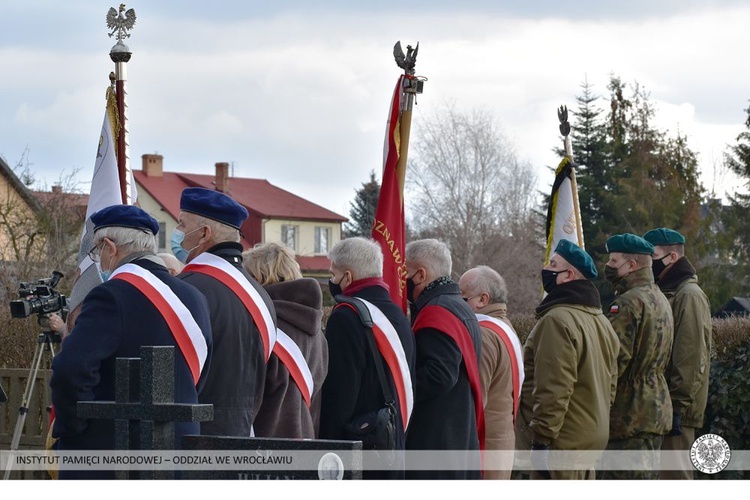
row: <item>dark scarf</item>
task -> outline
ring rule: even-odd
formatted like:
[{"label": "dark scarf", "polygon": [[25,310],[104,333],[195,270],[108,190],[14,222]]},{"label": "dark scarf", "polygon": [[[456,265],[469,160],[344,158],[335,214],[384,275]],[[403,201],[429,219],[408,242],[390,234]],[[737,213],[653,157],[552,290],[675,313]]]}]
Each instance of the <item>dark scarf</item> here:
[{"label": "dark scarf", "polygon": [[542,315],[551,307],[562,304],[575,305],[580,305],[601,308],[601,303],[599,293],[597,289],[590,280],[576,280],[555,286],[542,301],[535,310],[538,316]]},{"label": "dark scarf", "polygon": [[657,284],[662,291],[669,291],[674,290],[684,281],[695,276],[696,276],[696,271],[687,258],[683,256],[671,266],[657,283]]}]

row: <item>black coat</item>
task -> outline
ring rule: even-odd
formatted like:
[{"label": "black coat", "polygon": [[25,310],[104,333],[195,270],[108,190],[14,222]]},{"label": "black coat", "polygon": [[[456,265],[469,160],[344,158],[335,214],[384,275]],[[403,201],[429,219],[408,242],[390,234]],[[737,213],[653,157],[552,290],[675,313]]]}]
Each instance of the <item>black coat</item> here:
[{"label": "black coat", "polygon": [[[214,421],[201,423],[201,435],[235,436],[250,437],[255,413],[262,400],[266,369],[265,355],[260,333],[251,315],[233,291],[213,277],[201,273],[185,272],[177,277],[197,288],[207,297],[214,342],[212,365],[203,388],[199,393],[199,402],[214,405]],[[242,272],[263,299],[271,314],[275,325],[276,316],[273,304],[266,291],[242,268],[242,248],[239,243],[225,242],[210,248],[209,252],[224,259]]]},{"label": "black coat", "polygon": [[[416,398],[407,437],[407,450],[479,450],[479,444],[474,401],[466,367],[458,346],[447,334],[432,328],[424,328],[415,332],[416,348]],[[421,293],[415,304],[416,315],[412,319],[416,319],[425,306],[432,305],[443,307],[465,324],[475,347],[477,360],[480,359],[481,333],[475,314],[461,297],[459,286],[454,283],[446,283]],[[452,470],[432,471],[407,471],[407,478],[442,479],[466,479],[482,477],[478,469],[479,452],[459,457],[453,454]],[[440,463],[448,463],[447,455]]]},{"label": "black coat", "polygon": [[[385,401],[372,355],[365,335],[370,333],[364,326],[354,310],[346,306],[339,306],[332,311],[327,323],[326,330],[329,352],[328,374],[323,386],[320,431],[320,439],[346,439],[343,426],[353,417],[381,409]],[[352,294],[371,303],[383,312],[397,332],[402,344],[413,380],[414,366],[414,339],[408,320],[400,308],[391,301],[388,291],[384,287],[374,285],[362,289]],[[386,478],[404,478],[403,468],[390,471],[364,471],[363,477],[367,479]],[[405,444],[405,436],[402,425],[396,425],[396,448],[403,451]],[[384,371],[394,398],[396,393],[390,371],[383,359]],[[396,397],[397,416],[396,423],[402,423],[400,406]]]},{"label": "black coat", "polygon": [[[140,357],[140,346],[175,346],[175,403],[198,403],[198,395],[190,370],[164,318],[146,296],[123,280],[113,279],[96,287],[86,296],[74,328],[61,344],[61,350],[53,359],[50,384],[56,417],[52,435],[59,438],[57,446],[61,450],[115,449],[114,420],[96,419],[88,420],[76,417],[76,402],[81,401],[115,401],[115,360],[119,357]],[[205,383],[211,353],[212,337],[206,298],[195,288],[171,276],[165,267],[147,259],[139,259],[131,262],[148,270],[171,289],[190,311],[203,333],[209,348],[209,354],[198,387]],[[176,423],[176,445],[179,449],[182,434],[199,434],[199,423]]]}]

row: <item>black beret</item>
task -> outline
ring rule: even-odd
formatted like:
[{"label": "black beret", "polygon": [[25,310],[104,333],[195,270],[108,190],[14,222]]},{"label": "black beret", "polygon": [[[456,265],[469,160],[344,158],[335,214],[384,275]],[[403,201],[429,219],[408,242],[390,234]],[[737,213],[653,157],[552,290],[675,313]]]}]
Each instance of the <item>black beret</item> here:
[{"label": "black beret", "polygon": [[566,239],[562,239],[558,243],[554,251],[581,272],[588,279],[593,280],[597,278],[598,274],[595,264],[589,254],[574,243]]},{"label": "black beret", "polygon": [[182,211],[193,213],[217,221],[235,228],[239,229],[248,216],[248,212],[243,206],[227,195],[218,191],[196,187],[184,189],[181,196],[180,207]]},{"label": "black beret", "polygon": [[607,240],[606,245],[607,252],[615,252],[633,254],[643,254],[650,255],[654,253],[654,246],[643,238],[634,234],[629,233],[625,233],[612,236]]},{"label": "black beret", "polygon": [[91,221],[93,222],[95,230],[106,227],[124,227],[137,229],[150,232],[155,236],[159,230],[159,224],[155,219],[139,207],[131,205],[113,205],[98,211],[91,215]]},{"label": "black beret", "polygon": [[654,246],[664,246],[680,244],[685,244],[685,237],[676,231],[668,228],[659,228],[657,229],[653,229],[644,234],[643,238]]}]

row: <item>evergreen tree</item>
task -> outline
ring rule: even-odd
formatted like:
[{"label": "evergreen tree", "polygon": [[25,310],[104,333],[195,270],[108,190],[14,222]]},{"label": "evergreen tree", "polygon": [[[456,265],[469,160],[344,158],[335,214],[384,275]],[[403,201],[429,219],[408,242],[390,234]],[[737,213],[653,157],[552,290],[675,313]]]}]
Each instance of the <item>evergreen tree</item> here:
[{"label": "evergreen tree", "polygon": [[356,191],[355,198],[351,205],[350,212],[350,222],[346,224],[345,231],[347,237],[361,236],[369,238],[371,234],[380,192],[380,185],[376,180],[374,171],[372,171],[368,182],[362,183],[362,187]]},{"label": "evergreen tree", "polygon": [[[730,199],[730,206],[725,209],[722,219],[725,229],[732,239],[732,245],[730,252],[731,263],[736,266],[733,280],[735,284],[733,288],[736,292],[746,294],[750,289],[750,227],[750,194],[737,192]],[[750,191],[750,106],[744,111],[748,114],[745,123],[746,130],[738,135],[736,144],[730,147],[725,156],[725,162],[730,169],[745,181],[745,189]]]}]

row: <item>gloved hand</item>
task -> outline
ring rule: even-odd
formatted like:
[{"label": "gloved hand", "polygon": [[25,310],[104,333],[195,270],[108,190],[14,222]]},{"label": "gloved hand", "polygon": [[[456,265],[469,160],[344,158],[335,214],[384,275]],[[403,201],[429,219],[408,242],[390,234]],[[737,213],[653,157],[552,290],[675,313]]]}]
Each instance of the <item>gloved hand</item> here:
[{"label": "gloved hand", "polygon": [[551,479],[549,468],[549,445],[546,444],[532,443],[530,459],[532,465],[535,471],[545,479]]},{"label": "gloved hand", "polygon": [[668,436],[678,436],[682,435],[681,424],[681,415],[678,413],[673,413],[672,425],[672,429],[668,434]]}]

